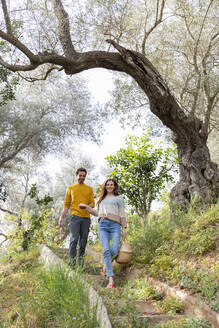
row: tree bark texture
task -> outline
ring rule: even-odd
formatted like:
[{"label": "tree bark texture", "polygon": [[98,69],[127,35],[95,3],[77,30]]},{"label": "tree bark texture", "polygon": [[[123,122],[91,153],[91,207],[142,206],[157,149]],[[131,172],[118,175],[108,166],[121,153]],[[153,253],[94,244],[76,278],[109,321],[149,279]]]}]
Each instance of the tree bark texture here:
[{"label": "tree bark texture", "polygon": [[121,46],[113,40],[105,40],[117,50],[116,52],[96,51],[91,51],[82,53],[76,52],[71,40],[70,33],[68,15],[65,11],[60,0],[54,0],[54,9],[58,22],[58,33],[60,42],[64,54],[60,55],[52,51],[46,51],[42,53],[35,54],[30,50],[14,36],[10,33],[6,33],[0,30],[0,37],[19,49],[29,61],[25,64],[9,64],[0,56],[0,64],[14,72],[19,71],[28,71],[33,70],[44,64],[50,64],[49,71],[55,65],[64,69],[66,74],[71,75],[93,68],[103,68],[127,73],[128,75],[132,76],[145,93],[149,100],[150,105],[150,109],[173,133],[173,138],[178,148],[180,176],[179,180],[171,192],[171,201],[183,206],[188,204],[192,200],[201,200],[205,202],[210,202],[216,200],[219,195],[219,170],[216,164],[212,163],[207,145],[207,136],[206,129],[203,128],[203,123],[198,118],[186,116],[184,112],[170,92],[169,88],[159,73],[147,58],[140,53],[125,48]]}]

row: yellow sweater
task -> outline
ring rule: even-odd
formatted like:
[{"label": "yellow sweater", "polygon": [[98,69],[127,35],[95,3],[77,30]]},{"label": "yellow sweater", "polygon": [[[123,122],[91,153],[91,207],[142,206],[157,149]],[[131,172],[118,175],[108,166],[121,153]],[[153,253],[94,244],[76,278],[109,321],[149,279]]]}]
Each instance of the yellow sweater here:
[{"label": "yellow sweater", "polygon": [[71,215],[75,215],[81,217],[85,217],[90,218],[90,214],[86,211],[82,209],[81,209],[77,206],[81,203],[83,203],[87,205],[91,204],[94,208],[95,203],[94,200],[94,196],[93,189],[89,186],[85,184],[73,184],[67,188],[65,198],[64,205],[65,206],[63,207],[70,208],[71,212]]}]

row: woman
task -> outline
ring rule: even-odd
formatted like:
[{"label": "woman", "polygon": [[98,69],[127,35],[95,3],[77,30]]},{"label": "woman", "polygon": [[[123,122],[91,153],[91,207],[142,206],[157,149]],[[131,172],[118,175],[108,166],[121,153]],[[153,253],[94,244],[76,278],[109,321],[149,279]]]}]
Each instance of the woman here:
[{"label": "woman", "polygon": [[106,288],[115,288],[113,278],[114,275],[112,265],[112,261],[118,254],[120,245],[121,231],[122,228],[123,240],[126,236],[126,220],[124,210],[124,202],[123,197],[119,195],[117,182],[111,178],[106,181],[102,187],[101,193],[99,199],[97,203],[97,211],[87,205],[83,204],[79,204],[79,207],[85,209],[90,213],[98,217],[99,226],[98,233],[103,252],[104,262],[104,267],[102,272],[101,270],[102,275],[107,275],[109,282]]}]

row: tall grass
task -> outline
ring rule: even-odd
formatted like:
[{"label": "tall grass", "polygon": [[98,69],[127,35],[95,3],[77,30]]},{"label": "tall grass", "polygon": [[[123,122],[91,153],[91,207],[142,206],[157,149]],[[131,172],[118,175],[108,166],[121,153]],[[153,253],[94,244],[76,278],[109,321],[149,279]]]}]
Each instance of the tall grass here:
[{"label": "tall grass", "polygon": [[135,260],[146,264],[152,263],[156,254],[164,253],[168,254],[173,251],[179,255],[186,256],[189,258],[191,256],[201,256],[215,249],[218,237],[219,217],[219,203],[206,210],[197,212],[191,207],[187,213],[179,211],[172,215],[164,210],[161,210],[153,215],[149,224],[142,228],[138,217],[133,215],[128,216],[129,225],[128,234],[128,238],[131,242],[134,248]]},{"label": "tall grass", "polygon": [[[88,292],[82,279],[80,268],[74,271],[74,278],[70,276],[68,271],[63,270],[58,267],[54,267],[47,271],[43,270],[31,255],[31,252],[23,252],[15,256],[13,263],[13,256],[7,259],[8,264],[4,262],[5,271],[5,275],[0,283],[1,298],[5,298],[6,303],[11,304],[11,308],[4,308],[8,311],[2,312],[2,318],[0,318],[0,328],[7,328],[12,327],[15,328],[74,328],[98,328],[99,325],[96,319],[96,308],[91,308],[89,304]],[[10,269],[6,270],[10,264]]]},{"label": "tall grass", "polygon": [[[84,283],[80,276],[81,276],[80,268],[74,272],[74,278],[70,277],[68,272],[57,267],[55,268],[51,268],[49,272],[42,271],[41,278],[34,293],[34,298],[29,299],[31,312],[37,315],[38,327],[56,327],[64,328],[67,327],[73,327],[78,328],[82,327],[91,328],[95,328],[99,326],[96,320],[96,310],[95,308],[91,310],[89,306],[88,292],[85,287]],[[38,323],[43,322],[42,326]]]},{"label": "tall grass", "polygon": [[[171,284],[177,284],[182,288],[187,288],[199,296],[215,310],[217,311],[219,307],[219,302],[218,295],[219,291],[218,268],[218,264],[216,257],[219,233],[219,202],[206,209],[202,209],[198,210],[192,207],[187,212],[177,211],[171,215],[165,208],[156,213],[153,213],[153,217],[149,221],[150,223],[144,227],[140,226],[137,216],[129,216],[128,240],[132,243],[134,251],[134,262],[143,265],[148,274],[162,280],[167,281]],[[211,264],[206,265],[207,257],[211,253],[214,260]]]}]

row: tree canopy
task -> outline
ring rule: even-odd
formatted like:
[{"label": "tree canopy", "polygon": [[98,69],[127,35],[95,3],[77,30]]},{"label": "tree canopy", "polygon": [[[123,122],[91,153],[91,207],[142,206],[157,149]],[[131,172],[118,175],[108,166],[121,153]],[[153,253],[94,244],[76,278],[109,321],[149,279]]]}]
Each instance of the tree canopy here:
[{"label": "tree canopy", "polygon": [[176,153],[173,147],[166,147],[162,144],[152,144],[147,133],[141,137],[131,136],[127,136],[125,147],[120,149],[113,155],[106,157],[108,165],[111,169],[110,175],[108,176],[115,178],[119,184],[120,192],[126,196],[128,203],[134,209],[141,219],[144,225],[147,221],[147,217],[150,211],[153,200],[157,199],[166,185],[168,181],[173,181],[177,162],[175,157]]},{"label": "tree canopy", "polygon": [[100,67],[119,72],[125,73],[133,78],[146,96],[152,113],[158,117],[166,127],[172,130],[174,141],[177,145],[179,158],[180,180],[171,192],[171,199],[179,204],[185,205],[192,199],[200,199],[204,201],[213,201],[218,197],[219,172],[217,166],[211,161],[209,152],[206,142],[212,128],[216,128],[218,117],[217,113],[218,94],[219,90],[216,78],[216,43],[218,35],[216,28],[216,1],[212,0],[204,1],[170,1],[166,0],[148,1],[125,0],[85,1],[80,5],[75,2],[57,0],[49,1],[31,1],[10,3],[10,8],[6,0],[2,0],[2,22],[0,33],[2,39],[0,63],[6,68],[14,72],[22,72],[31,81],[47,78],[49,74],[55,70],[63,70],[68,75],[73,75],[88,69]]},{"label": "tree canopy", "polygon": [[[17,87],[16,100],[11,101],[1,107],[0,116],[0,128],[1,132],[0,143],[0,168],[8,168],[23,160],[25,150],[31,151],[41,158],[48,152],[63,151],[66,137],[77,138],[82,137],[87,139],[98,140],[98,132],[101,125],[97,117],[101,115],[103,120],[105,115],[102,111],[101,107],[97,105],[91,104],[90,94],[85,84],[82,79],[76,79],[73,81],[66,77],[59,80],[58,86],[51,81],[52,85],[39,83],[33,87],[28,83],[24,83]],[[67,95],[65,90],[68,90]]]}]

